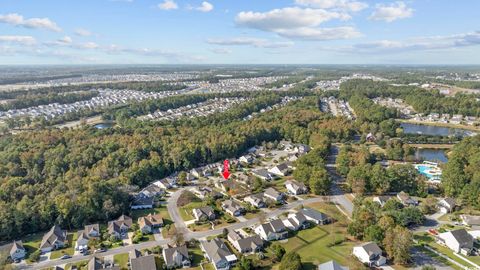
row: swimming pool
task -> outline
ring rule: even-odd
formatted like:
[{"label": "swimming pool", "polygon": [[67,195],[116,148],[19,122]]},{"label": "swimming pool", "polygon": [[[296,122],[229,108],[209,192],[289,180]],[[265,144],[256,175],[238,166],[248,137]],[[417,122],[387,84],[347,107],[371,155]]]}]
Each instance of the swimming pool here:
[{"label": "swimming pool", "polygon": [[440,181],[441,179],[442,172],[441,169],[434,165],[428,164],[418,164],[414,166],[419,172],[421,174],[425,176],[431,181]]}]

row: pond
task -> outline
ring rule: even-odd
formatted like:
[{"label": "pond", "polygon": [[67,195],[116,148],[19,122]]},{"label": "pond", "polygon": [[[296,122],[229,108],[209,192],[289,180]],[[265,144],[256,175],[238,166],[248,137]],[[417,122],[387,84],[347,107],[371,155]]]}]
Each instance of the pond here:
[{"label": "pond", "polygon": [[459,135],[460,136],[470,136],[476,133],[474,132],[463,129],[444,127],[428,125],[408,123],[401,123],[400,126],[402,127],[405,134],[420,134],[424,135],[443,136]]},{"label": "pond", "polygon": [[440,162],[445,163],[449,160],[446,154],[445,149],[435,149],[417,148],[415,154],[415,159],[420,160],[435,162]]},{"label": "pond", "polygon": [[100,123],[93,126],[97,129],[105,129],[113,127],[116,124],[112,123]]}]

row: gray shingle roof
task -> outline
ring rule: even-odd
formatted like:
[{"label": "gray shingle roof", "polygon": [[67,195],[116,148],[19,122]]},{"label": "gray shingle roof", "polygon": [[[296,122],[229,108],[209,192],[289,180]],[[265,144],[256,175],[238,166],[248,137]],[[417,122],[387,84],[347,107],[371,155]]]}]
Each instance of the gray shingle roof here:
[{"label": "gray shingle roof", "polygon": [[156,265],[155,258],[153,255],[147,255],[149,256],[145,256],[137,258],[131,260],[131,269],[134,270],[154,270],[156,269]]}]

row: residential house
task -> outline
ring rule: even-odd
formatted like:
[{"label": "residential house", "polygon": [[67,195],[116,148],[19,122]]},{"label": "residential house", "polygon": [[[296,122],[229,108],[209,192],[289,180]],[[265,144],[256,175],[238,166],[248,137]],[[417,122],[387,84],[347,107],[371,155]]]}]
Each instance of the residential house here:
[{"label": "residential house", "polygon": [[239,216],[244,214],[245,212],[245,208],[239,203],[232,199],[231,199],[223,202],[222,203],[222,208],[229,214],[233,216]]},{"label": "residential house", "polygon": [[242,163],[248,164],[252,164],[254,161],[254,157],[251,155],[244,155],[239,158],[239,161]]},{"label": "residential house", "polygon": [[441,212],[447,214],[445,213],[450,213],[454,211],[456,206],[456,202],[455,199],[447,197],[443,199],[438,202],[438,206]]},{"label": "residential house", "polygon": [[294,149],[294,152],[299,153],[301,155],[308,153],[311,149],[310,146],[302,144],[297,144]]},{"label": "residential house", "polygon": [[376,196],[373,198],[373,202],[374,202],[378,203],[382,208],[385,204],[391,197],[387,196]]},{"label": "residential house", "polygon": [[79,251],[87,250],[88,248],[88,243],[90,238],[84,230],[82,230],[77,232],[77,239],[75,245],[75,250],[81,250]]},{"label": "residential house", "polygon": [[168,269],[181,268],[186,268],[190,267],[191,263],[191,262],[187,247],[186,245],[183,245],[179,247],[172,247],[164,248],[162,252],[163,258],[165,263],[165,267]]},{"label": "residential house", "polygon": [[150,185],[144,188],[140,193],[146,196],[147,197],[153,197],[164,196],[165,194],[165,189],[164,189],[159,186],[155,184],[150,184]]},{"label": "residential house", "polygon": [[58,225],[54,225],[49,232],[46,233],[43,237],[39,248],[43,252],[49,252],[56,249],[63,248],[65,245],[67,240],[67,236],[66,231],[62,230]]},{"label": "residential house", "polygon": [[349,268],[344,266],[342,266],[335,261],[332,260],[321,264],[318,266],[318,270],[349,270]]},{"label": "residential house", "polygon": [[271,174],[268,170],[264,169],[257,169],[252,171],[252,175],[261,179],[265,181],[269,181],[273,179],[272,175]]},{"label": "residential house", "polygon": [[285,197],[283,193],[279,192],[273,188],[270,187],[270,188],[265,189],[264,193],[264,197],[267,199],[274,201],[276,203],[283,203]]},{"label": "residential house", "polygon": [[309,228],[310,224],[306,218],[302,213],[293,213],[289,215],[288,214],[288,218],[283,220],[284,225],[289,229],[293,231],[296,231],[302,229]]},{"label": "residential house", "polygon": [[397,193],[397,199],[405,206],[417,206],[419,202],[409,196],[409,194],[402,191],[402,192]]},{"label": "residential house", "polygon": [[131,259],[131,270],[153,270],[157,269],[155,258],[155,256],[153,255],[146,255],[148,256],[144,256],[133,259]]},{"label": "residential house", "polygon": [[138,218],[138,222],[139,228],[143,233],[147,234],[152,233],[153,230],[158,228],[163,227],[164,223],[163,219],[160,214],[156,214],[152,215],[151,212],[149,215],[142,217]]},{"label": "residential house", "polygon": [[237,262],[237,258],[229,249],[225,242],[218,238],[216,238],[209,241],[201,241],[201,248],[204,253],[206,258],[213,264],[216,270],[227,270]]},{"label": "residential house", "polygon": [[192,211],[196,221],[201,221],[214,220],[216,217],[215,213],[212,207],[208,206],[206,206],[204,207],[198,208],[194,208]]},{"label": "residential house", "polygon": [[[120,270],[120,267],[118,266],[108,265],[108,266],[100,259],[96,257],[92,257],[89,261],[87,265],[87,270]],[[73,270],[73,267],[72,268]]]},{"label": "residential house", "polygon": [[263,250],[265,244],[264,240],[261,239],[260,236],[256,235],[244,237],[243,235],[238,232],[233,230],[229,230],[229,232],[227,236],[228,242],[232,243],[233,247],[243,254],[257,253]]},{"label": "residential house", "polygon": [[125,237],[128,231],[132,225],[133,223],[131,218],[125,215],[122,215],[116,220],[108,222],[108,233],[118,239],[121,239]]},{"label": "residential house", "polygon": [[295,195],[306,194],[308,191],[308,189],[305,184],[293,180],[289,180],[285,182],[285,186],[289,194]]},{"label": "residential house", "polygon": [[19,241],[13,241],[13,244],[10,250],[10,255],[11,259],[15,261],[17,260],[21,260],[25,258],[27,252],[23,245],[23,244],[21,240]]},{"label": "residential house", "polygon": [[281,163],[269,169],[268,172],[274,175],[282,177],[283,176],[287,176],[291,171],[287,163]]},{"label": "residential house", "polygon": [[172,186],[169,181],[165,178],[154,182],[153,184],[160,188],[161,189],[166,189],[164,190],[172,188]]},{"label": "residential house", "polygon": [[467,226],[480,226],[480,216],[465,215],[461,215],[460,218],[462,219],[462,223]]},{"label": "residential house", "polygon": [[239,183],[235,180],[224,180],[216,182],[216,186],[221,189],[225,192],[232,192],[238,191],[241,187],[240,183]]},{"label": "residential house", "polygon": [[283,140],[279,142],[279,147],[286,151],[290,151],[294,150],[294,146],[295,147],[292,143],[288,141],[283,141]]},{"label": "residential house", "polygon": [[154,202],[154,201],[153,197],[151,197],[147,196],[142,193],[140,193],[135,196],[130,208],[134,210],[141,209],[149,209],[153,208]]},{"label": "residential house", "polygon": [[446,246],[456,253],[460,253],[464,255],[469,255],[473,249],[474,239],[471,234],[470,234],[464,229],[458,229],[456,230],[450,231],[443,233],[439,234],[438,237]]},{"label": "residential house", "polygon": [[363,263],[368,265],[369,266],[381,266],[385,264],[386,262],[386,258],[382,255],[382,251],[375,242],[369,242],[353,248],[353,255],[357,258]]},{"label": "residential house", "polygon": [[249,186],[251,184],[251,180],[252,180],[248,175],[241,173],[236,175],[235,176],[235,180],[239,183],[244,184],[242,185]]},{"label": "residential house", "polygon": [[254,194],[244,197],[244,199],[243,200],[248,203],[255,207],[259,208],[263,208],[266,207],[266,203],[264,198],[263,193],[256,193],[258,194]]},{"label": "residential house", "polygon": [[129,261],[131,265],[131,260],[134,259],[138,258],[142,256],[142,254],[138,249],[134,249],[129,252]]},{"label": "residential house", "polygon": [[84,230],[89,237],[100,237],[101,232],[100,231],[100,227],[98,223],[96,224],[85,225]]},{"label": "residential house", "polygon": [[288,235],[288,233],[287,229],[284,224],[280,219],[276,219],[264,224],[259,225],[254,229],[255,233],[260,236],[263,240],[268,241],[278,240],[286,238]]},{"label": "residential house", "polygon": [[323,225],[327,224],[331,222],[331,218],[325,214],[322,213],[314,209],[310,208],[303,208],[299,210],[298,209],[297,213],[301,213],[307,220],[317,225]]},{"label": "residential house", "polygon": [[223,197],[223,194],[212,189],[212,188],[205,186],[199,186],[201,187],[196,187],[193,191],[193,192],[198,198],[203,199],[209,196],[214,199],[218,199]]}]

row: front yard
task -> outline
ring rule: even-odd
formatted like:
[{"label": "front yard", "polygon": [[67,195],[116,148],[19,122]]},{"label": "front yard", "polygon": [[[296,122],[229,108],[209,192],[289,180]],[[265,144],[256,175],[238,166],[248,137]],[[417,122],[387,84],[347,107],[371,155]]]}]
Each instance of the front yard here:
[{"label": "front yard", "polygon": [[129,258],[129,254],[127,253],[121,253],[123,254],[118,254],[114,256],[114,261],[115,265],[121,266],[120,267],[120,269],[129,269],[128,266]]},{"label": "front yard", "polygon": [[61,249],[52,251],[51,254],[50,259],[55,259],[59,258],[64,255],[68,254],[68,255],[72,256],[74,255],[75,247],[75,242],[77,238],[77,233],[69,233],[71,234],[67,234],[67,239],[66,248]]},{"label": "front yard", "polygon": [[192,209],[202,207],[204,206],[204,202],[200,201],[201,202],[191,202],[184,206],[180,207],[179,206],[179,211],[182,218],[185,221],[193,220],[194,218],[193,214],[192,213]]}]

